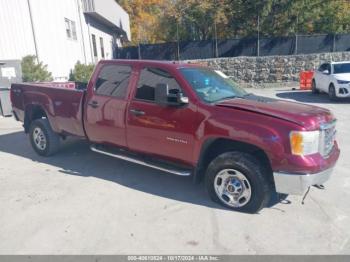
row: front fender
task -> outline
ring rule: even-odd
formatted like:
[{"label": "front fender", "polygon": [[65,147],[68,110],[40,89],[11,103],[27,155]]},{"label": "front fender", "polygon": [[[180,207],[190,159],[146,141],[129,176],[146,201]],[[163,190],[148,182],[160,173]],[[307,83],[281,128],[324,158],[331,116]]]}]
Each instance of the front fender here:
[{"label": "front fender", "polygon": [[221,138],[227,139],[252,145],[264,151],[268,157],[271,164],[271,167],[283,165],[286,156],[290,150],[289,141],[289,131],[295,129],[296,125],[279,119],[260,116],[258,121],[255,116],[255,122],[248,114],[247,117],[233,118],[210,118],[202,122],[196,134],[196,141],[197,141],[194,152],[197,163],[198,163],[201,152],[206,143],[211,140]]}]

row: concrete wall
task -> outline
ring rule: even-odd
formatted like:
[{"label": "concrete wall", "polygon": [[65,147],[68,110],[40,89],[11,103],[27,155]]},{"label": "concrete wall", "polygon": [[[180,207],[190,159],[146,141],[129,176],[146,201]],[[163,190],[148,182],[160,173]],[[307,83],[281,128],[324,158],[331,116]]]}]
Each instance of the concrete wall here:
[{"label": "concrete wall", "polygon": [[0,30],[1,34],[0,41],[0,60],[4,60],[19,59],[29,54],[35,54],[35,49],[29,14],[27,1],[19,0],[0,0]]},{"label": "concrete wall", "polygon": [[[48,69],[52,74],[55,81],[64,81],[68,79],[69,73],[78,60],[83,63],[94,63],[103,58],[101,52],[100,38],[103,38],[103,42],[105,51],[105,59],[112,59],[114,45],[119,44],[117,33],[112,31],[109,25],[102,24],[92,18],[87,16],[83,11],[82,0],[0,0],[0,60],[21,60],[24,56],[31,55],[37,55],[40,61],[48,65]],[[122,24],[125,30],[129,32],[129,17],[121,7],[113,0],[104,0],[103,3],[108,4],[109,12],[116,12],[116,18],[114,22],[116,27]],[[65,19],[68,19],[74,22],[76,26],[77,39],[67,38]],[[97,55],[96,59],[92,54],[92,34],[96,35]],[[30,4],[34,31],[32,29],[28,4]],[[37,54],[36,52],[34,42],[34,34],[37,46]],[[99,1],[99,6],[106,8]],[[105,11],[106,15],[110,14]]]},{"label": "concrete wall", "polygon": [[[77,60],[84,62],[84,52],[82,43],[81,26],[79,22],[79,15],[76,1],[68,0],[53,1],[51,0],[31,0],[31,5],[33,21],[37,44],[39,61],[40,60],[48,65],[48,70],[51,71],[55,80],[65,80],[69,73],[70,68],[73,68]],[[77,40],[69,39],[66,34],[65,19],[66,18],[75,22],[77,31]]]},{"label": "concrete wall", "polygon": [[281,56],[253,57],[244,57],[224,58],[200,60],[193,60],[190,62],[197,62],[205,64],[214,69],[220,70],[240,83],[250,83],[252,86],[270,83],[299,82],[299,72],[305,70],[312,70],[318,68],[322,62],[350,60],[350,52],[340,52],[338,53],[328,53],[303,55]]}]

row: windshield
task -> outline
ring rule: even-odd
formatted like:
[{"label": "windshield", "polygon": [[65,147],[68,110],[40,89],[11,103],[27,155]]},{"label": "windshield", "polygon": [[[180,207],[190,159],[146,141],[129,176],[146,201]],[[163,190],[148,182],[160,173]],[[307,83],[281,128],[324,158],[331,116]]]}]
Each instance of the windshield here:
[{"label": "windshield", "polygon": [[350,73],[350,63],[343,63],[341,64],[336,64],[332,65],[334,66],[334,74]]},{"label": "windshield", "polygon": [[200,98],[206,102],[212,103],[231,98],[242,97],[248,94],[233,81],[220,71],[213,71],[209,69],[201,68],[183,68],[179,70]]}]

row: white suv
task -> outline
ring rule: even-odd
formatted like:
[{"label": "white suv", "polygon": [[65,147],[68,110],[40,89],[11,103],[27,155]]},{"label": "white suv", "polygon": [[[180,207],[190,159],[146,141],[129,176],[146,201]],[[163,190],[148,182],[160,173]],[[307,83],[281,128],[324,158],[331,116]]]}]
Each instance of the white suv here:
[{"label": "white suv", "polygon": [[325,63],[320,66],[318,70],[315,71],[313,80],[312,81],[312,92],[315,93],[323,92],[328,93],[331,100],[335,100],[338,98],[350,97],[350,61],[338,62]]}]

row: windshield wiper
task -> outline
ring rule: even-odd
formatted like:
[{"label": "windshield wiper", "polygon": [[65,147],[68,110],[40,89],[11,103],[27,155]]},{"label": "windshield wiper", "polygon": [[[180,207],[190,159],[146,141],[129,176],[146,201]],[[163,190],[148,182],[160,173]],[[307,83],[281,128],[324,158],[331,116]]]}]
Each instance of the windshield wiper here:
[{"label": "windshield wiper", "polygon": [[237,98],[241,99],[245,99],[243,98],[254,95],[253,93],[248,93],[246,94],[245,94],[241,96],[232,95],[232,96],[225,97],[216,101],[214,101],[214,103],[218,103],[228,100]]},{"label": "windshield wiper", "polygon": [[214,101],[214,103],[219,103],[223,101],[237,98],[244,98],[240,96],[233,96],[235,95],[231,96],[225,97],[224,98]]}]

